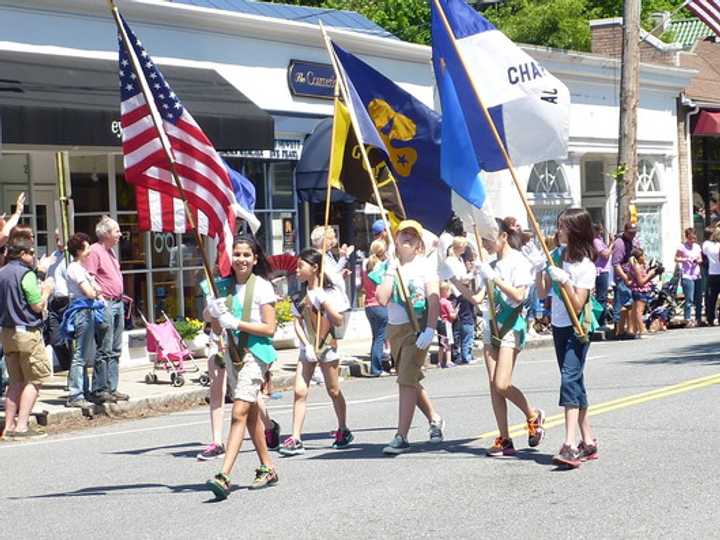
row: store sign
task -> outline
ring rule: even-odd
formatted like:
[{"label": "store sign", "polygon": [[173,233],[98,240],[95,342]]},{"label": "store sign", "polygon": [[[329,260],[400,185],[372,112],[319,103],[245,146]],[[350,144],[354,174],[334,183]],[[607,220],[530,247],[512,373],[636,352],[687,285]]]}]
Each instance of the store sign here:
[{"label": "store sign", "polygon": [[328,64],[323,64],[292,59],[288,67],[288,83],[291,94],[295,96],[308,97],[323,99],[333,99],[335,82],[336,78],[332,66]]},{"label": "store sign", "polygon": [[303,145],[303,141],[294,139],[275,139],[274,150],[245,150],[223,151],[219,154],[224,157],[269,160],[274,160],[295,161],[299,160],[302,153]]}]

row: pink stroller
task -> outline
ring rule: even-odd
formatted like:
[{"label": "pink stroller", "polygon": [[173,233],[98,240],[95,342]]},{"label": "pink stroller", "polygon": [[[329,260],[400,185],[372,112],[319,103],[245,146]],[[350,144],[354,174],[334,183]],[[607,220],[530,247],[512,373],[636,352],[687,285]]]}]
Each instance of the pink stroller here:
[{"label": "pink stroller", "polygon": [[[175,387],[181,387],[185,384],[184,373],[198,373],[200,369],[191,353],[177,331],[172,321],[163,313],[164,321],[156,324],[148,322],[141,312],[141,316],[146,326],[147,332],[147,352],[153,355],[153,371],[145,375],[145,383],[152,384],[159,382],[156,371],[162,370],[170,372],[170,382]],[[204,386],[209,385],[209,378],[206,372],[199,376],[199,382]],[[193,365],[188,370],[185,365],[187,360]]]}]

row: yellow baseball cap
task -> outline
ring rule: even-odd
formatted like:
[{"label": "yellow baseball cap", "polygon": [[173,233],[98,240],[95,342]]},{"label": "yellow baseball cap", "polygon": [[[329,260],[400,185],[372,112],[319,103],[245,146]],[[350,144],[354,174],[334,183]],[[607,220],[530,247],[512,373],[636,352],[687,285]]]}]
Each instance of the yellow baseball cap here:
[{"label": "yellow baseball cap", "polygon": [[402,220],[398,225],[396,231],[398,233],[402,232],[401,231],[410,229],[416,232],[418,237],[422,238],[424,229],[420,223],[414,220]]}]

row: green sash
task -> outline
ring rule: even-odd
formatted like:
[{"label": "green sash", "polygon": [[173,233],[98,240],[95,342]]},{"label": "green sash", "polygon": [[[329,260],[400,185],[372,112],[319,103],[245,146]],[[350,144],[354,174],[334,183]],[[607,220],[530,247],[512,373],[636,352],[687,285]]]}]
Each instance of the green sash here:
[{"label": "green sash", "polygon": [[520,346],[522,348],[526,341],[526,333],[527,325],[526,318],[522,315],[523,307],[522,303],[516,307],[511,306],[504,298],[497,286],[494,286],[494,297],[496,312],[495,318],[499,332],[495,336],[491,329],[491,342],[494,347],[499,348],[504,336],[511,331],[519,332]]}]

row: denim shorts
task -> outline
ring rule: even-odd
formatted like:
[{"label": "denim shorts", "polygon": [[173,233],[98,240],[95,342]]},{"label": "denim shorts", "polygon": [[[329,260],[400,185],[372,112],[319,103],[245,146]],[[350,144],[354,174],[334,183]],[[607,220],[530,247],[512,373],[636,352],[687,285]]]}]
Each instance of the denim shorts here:
[{"label": "denim shorts", "polygon": [[632,293],[632,297],[633,301],[641,301],[645,303],[648,303],[651,298],[651,295],[647,292],[637,291],[633,291]]}]

